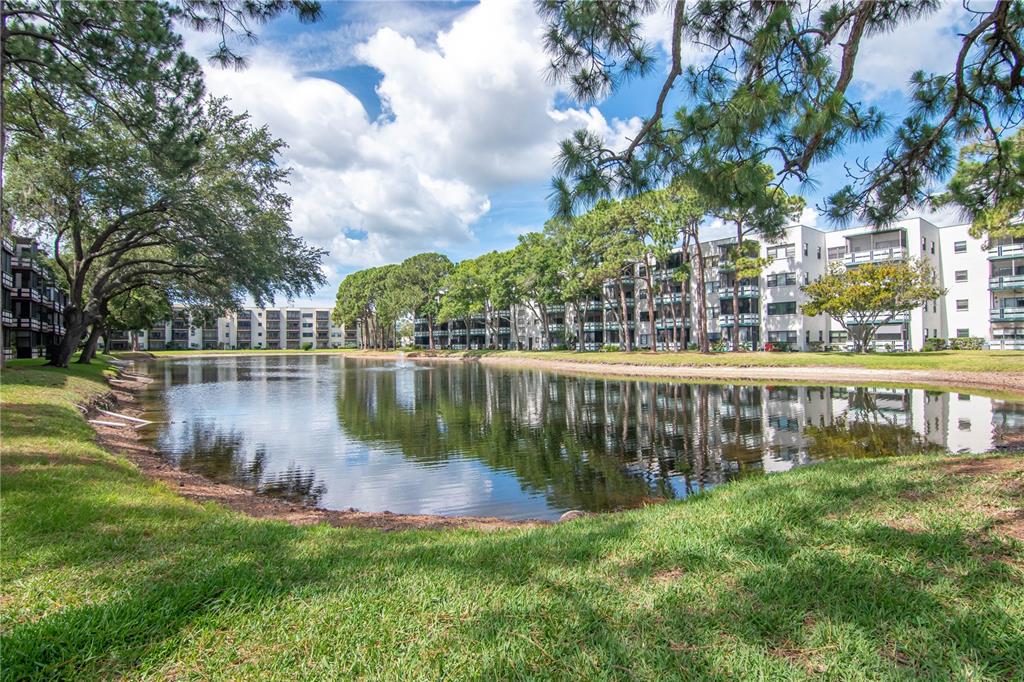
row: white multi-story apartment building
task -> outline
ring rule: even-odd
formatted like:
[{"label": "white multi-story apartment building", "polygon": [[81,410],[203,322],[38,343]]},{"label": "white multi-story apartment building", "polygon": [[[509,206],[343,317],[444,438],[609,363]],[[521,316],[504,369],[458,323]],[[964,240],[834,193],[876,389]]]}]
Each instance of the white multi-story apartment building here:
[{"label": "white multi-story apartment building", "polygon": [[[724,263],[735,238],[701,242],[706,270],[708,338],[730,345],[733,325],[740,327],[740,344],[753,350],[771,343],[801,350],[849,347],[847,333],[838,322],[823,315],[812,317],[801,314],[801,305],[807,301],[800,287],[823,275],[833,262],[850,269],[871,263],[917,259],[929,261],[946,295],[916,310],[900,315],[879,329],[874,344],[878,350],[919,350],[929,338],[978,337],[995,349],[1024,349],[1024,239],[987,242],[969,236],[969,225],[937,227],[926,220],[914,217],[881,229],[866,227],[829,231],[803,225],[792,225],[778,243],[760,243],[760,255],[771,261],[758,278],[737,281]],[[607,284],[603,296],[576,307],[570,304],[549,318],[550,335],[545,335],[536,314],[522,306],[513,311],[519,338],[508,338],[511,347],[541,348],[560,343],[579,334],[582,314],[583,346],[590,350],[620,343],[623,332],[630,334],[635,348],[651,348],[647,283],[640,266],[633,277],[617,282]],[[656,272],[655,330],[659,349],[691,348],[696,339],[695,277],[688,284],[675,282],[668,271],[682,261],[696,262],[693,254],[676,251],[666,269]],[[423,321],[418,319],[416,342],[425,346]],[[733,314],[733,290],[738,285],[739,309]],[[621,312],[623,299],[626,303],[625,320]]]},{"label": "white multi-story apartment building", "polygon": [[175,309],[171,319],[157,324],[150,329],[131,332],[112,333],[107,346],[112,350],[215,349],[265,349],[340,348],[356,346],[356,331],[331,322],[331,308],[301,307],[267,308],[247,308],[215,318],[205,319],[190,316],[184,309]]}]

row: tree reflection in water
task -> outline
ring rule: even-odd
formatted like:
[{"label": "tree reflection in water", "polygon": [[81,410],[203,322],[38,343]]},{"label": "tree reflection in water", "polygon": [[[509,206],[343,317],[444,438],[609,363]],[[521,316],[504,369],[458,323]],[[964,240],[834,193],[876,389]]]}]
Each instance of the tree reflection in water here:
[{"label": "tree reflection in water", "polygon": [[297,501],[347,507],[522,517],[540,514],[557,517],[564,509],[611,510],[690,495],[736,477],[761,474],[824,459],[918,453],[949,448],[981,451],[1024,434],[1024,407],[972,396],[904,389],[690,384],[559,375],[536,370],[508,370],[472,363],[401,364],[346,358],[281,356],[187,361],[162,367],[163,379],[151,402],[165,423],[152,437],[186,469]]},{"label": "tree reflection in water", "polygon": [[245,440],[237,429],[222,429],[210,421],[192,421],[187,425],[185,436],[191,445],[177,457],[176,466],[216,481],[229,483],[299,504],[315,506],[326,491],[326,485],[318,480],[314,471],[305,469],[291,462],[283,472],[269,473],[267,467],[269,456],[265,446],[257,446],[251,459],[245,456],[244,446]]}]

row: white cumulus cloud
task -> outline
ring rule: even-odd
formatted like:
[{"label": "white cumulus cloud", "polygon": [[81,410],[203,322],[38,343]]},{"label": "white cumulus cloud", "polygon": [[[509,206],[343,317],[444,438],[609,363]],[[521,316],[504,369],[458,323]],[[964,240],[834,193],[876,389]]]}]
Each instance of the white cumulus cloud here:
[{"label": "white cumulus cloud", "polygon": [[597,109],[556,107],[557,89],[544,78],[546,61],[539,38],[540,22],[529,3],[487,0],[463,13],[430,41],[385,25],[347,51],[360,63],[375,68],[382,76],[377,91],[385,115],[372,121],[359,99],[339,83],[307,74],[307,64],[293,63],[280,53],[263,47],[251,53],[249,68],[239,72],[210,69],[206,75],[211,93],[228,96],[234,108],[245,111],[288,143],[284,161],[292,168],[293,224],[298,234],[331,251],[325,270],[335,286],[338,274],[347,269],[399,260],[418,251],[448,248],[474,241],[473,225],[492,208],[489,195],[498,190],[549,178],[558,142],[579,127],[587,127],[619,146],[639,129],[640,119],[609,120]]}]

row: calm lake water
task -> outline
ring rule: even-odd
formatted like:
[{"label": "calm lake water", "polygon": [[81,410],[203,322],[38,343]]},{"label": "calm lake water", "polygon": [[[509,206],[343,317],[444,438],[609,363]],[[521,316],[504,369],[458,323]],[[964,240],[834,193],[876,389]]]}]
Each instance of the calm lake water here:
[{"label": "calm lake water", "polygon": [[506,370],[469,363],[383,362],[324,355],[199,358],[146,363],[140,367],[156,380],[143,396],[149,419],[160,422],[141,431],[150,442],[178,467],[296,501],[332,509],[553,519],[568,509],[611,510],[636,506],[655,499],[678,498],[738,477],[779,471],[833,457],[866,457],[885,452],[986,451],[1024,433],[1024,405],[963,394],[906,389],[717,385],[575,377],[534,370]]}]

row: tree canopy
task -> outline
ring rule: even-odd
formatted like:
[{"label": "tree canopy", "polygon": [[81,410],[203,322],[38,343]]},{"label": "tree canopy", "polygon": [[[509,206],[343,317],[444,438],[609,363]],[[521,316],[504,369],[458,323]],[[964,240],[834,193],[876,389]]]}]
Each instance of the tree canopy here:
[{"label": "tree canopy", "polygon": [[847,331],[857,352],[866,352],[879,328],[893,320],[897,315],[906,314],[945,294],[945,290],[935,284],[933,270],[926,260],[911,260],[867,264],[846,269],[836,263],[832,263],[824,276],[801,287],[809,299],[801,307],[803,314],[811,316],[828,315]]},{"label": "tree canopy", "polygon": [[[1022,97],[1024,1],[1004,0],[980,10],[968,8],[971,25],[945,72],[915,74],[910,85],[911,113],[901,122],[889,121],[880,109],[866,105],[850,93],[863,40],[917,21],[938,8],[938,0],[886,2],[851,0],[809,0],[805,2],[675,1],[668,4],[673,16],[670,62],[661,88],[641,129],[623,149],[609,149],[598,135],[581,129],[561,145],[552,201],[565,214],[606,195],[638,193],[661,183],[666,170],[709,169],[720,163],[768,163],[775,171],[775,184],[813,182],[813,164],[836,156],[851,143],[879,137],[891,129],[891,140],[882,159],[851,166],[849,183],[826,201],[829,216],[838,221],[856,216],[875,225],[890,222],[905,209],[925,202],[932,183],[944,178],[951,169],[957,144],[981,137],[999,141],[1021,123],[1024,112]],[[537,0],[536,6],[547,22],[545,41],[552,78],[565,83],[576,100],[591,101],[604,97],[630,78],[651,72],[655,54],[640,29],[642,20],[661,4],[650,0]],[[682,94],[685,103],[672,113],[665,107],[672,91]],[[684,51],[700,53],[691,65],[683,66]]]}]

